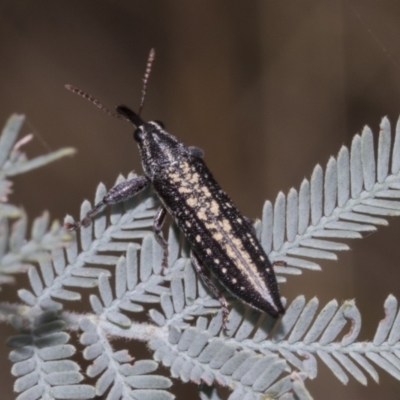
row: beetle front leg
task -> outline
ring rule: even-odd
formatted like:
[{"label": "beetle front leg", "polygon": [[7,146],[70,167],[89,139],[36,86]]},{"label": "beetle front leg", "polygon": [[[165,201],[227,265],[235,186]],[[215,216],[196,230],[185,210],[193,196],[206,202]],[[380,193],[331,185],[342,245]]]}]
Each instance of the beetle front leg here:
[{"label": "beetle front leg", "polygon": [[163,250],[163,252],[162,269],[163,269],[168,266],[168,244],[166,240],[161,236],[161,230],[166,217],[167,211],[163,206],[160,206],[154,218],[153,227],[154,232],[156,240],[161,246]]},{"label": "beetle front leg", "polygon": [[65,225],[68,230],[76,230],[83,226],[84,227],[88,226],[91,222],[94,216],[99,213],[102,209],[108,205],[114,204],[118,203],[123,202],[131,198],[137,194],[148,186],[149,182],[147,178],[142,176],[139,176],[120,183],[115,186],[109,190],[100,202],[95,205],[86,215],[81,221],[72,223],[68,223]]},{"label": "beetle front leg", "polygon": [[217,297],[221,305],[223,316],[223,320],[222,324],[225,331],[226,329],[226,323],[229,317],[229,311],[226,300],[222,294],[218,289],[212,282],[210,278],[205,274],[201,262],[195,252],[192,250],[190,255],[191,261],[198,274],[199,274],[207,288],[212,292],[215,297]]}]

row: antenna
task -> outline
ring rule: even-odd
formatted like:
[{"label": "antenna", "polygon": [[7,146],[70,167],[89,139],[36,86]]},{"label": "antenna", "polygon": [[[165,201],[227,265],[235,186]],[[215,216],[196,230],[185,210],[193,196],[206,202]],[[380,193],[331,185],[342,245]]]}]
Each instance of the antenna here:
[{"label": "antenna", "polygon": [[86,92],[80,89],[66,83],[65,88],[68,90],[84,98],[93,104],[105,113],[118,119],[121,119],[127,121],[129,120],[123,116],[113,112],[108,109],[103,105],[95,98]]},{"label": "antenna", "polygon": [[155,58],[155,52],[154,48],[152,48],[149,53],[148,59],[147,61],[145,73],[143,78],[142,95],[140,105],[138,112],[138,116],[140,116],[142,111],[146,94],[147,86],[147,85],[151,71],[153,62]]},{"label": "antenna", "polygon": [[[95,98],[83,90],[73,86],[67,83],[64,87],[68,90],[84,98],[93,104],[101,110],[107,114],[116,118],[127,121],[132,121],[121,114],[115,113],[111,111],[102,104]],[[149,53],[144,76],[142,80],[143,81],[142,90],[142,95],[138,114],[136,115],[139,117],[143,108],[147,87],[148,82],[152,67],[153,62],[155,58],[155,51],[153,47]]]}]

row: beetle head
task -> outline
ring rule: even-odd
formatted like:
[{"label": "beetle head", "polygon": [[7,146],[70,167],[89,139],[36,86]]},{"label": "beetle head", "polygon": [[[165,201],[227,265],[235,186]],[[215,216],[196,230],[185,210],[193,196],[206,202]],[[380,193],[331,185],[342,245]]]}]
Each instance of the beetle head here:
[{"label": "beetle head", "polygon": [[163,125],[158,121],[144,122],[140,116],[126,106],[120,106],[115,110],[120,114],[132,122],[136,129],[133,134],[134,139],[138,144],[144,170],[147,176],[151,179],[157,174],[161,173],[169,166],[177,162],[182,157],[188,154],[186,146],[174,136],[165,131]]}]

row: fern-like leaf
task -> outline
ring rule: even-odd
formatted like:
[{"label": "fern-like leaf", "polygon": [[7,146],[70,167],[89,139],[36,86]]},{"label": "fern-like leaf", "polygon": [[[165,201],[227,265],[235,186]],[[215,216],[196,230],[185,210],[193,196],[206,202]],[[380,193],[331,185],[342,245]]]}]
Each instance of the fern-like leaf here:
[{"label": "fern-like leaf", "polygon": [[[242,394],[250,393],[260,399],[265,394],[276,397],[293,390],[293,371],[302,371],[302,376],[313,379],[318,375],[317,358],[323,361],[332,372],[345,385],[351,376],[363,384],[367,384],[366,372],[373,380],[378,381],[378,374],[373,363],[400,381],[400,315],[396,299],[390,295],[385,303],[385,319],[380,322],[375,336],[372,342],[356,342],[361,326],[361,316],[353,300],[345,302],[339,307],[335,299],[329,303],[317,314],[319,302],[316,298],[306,303],[303,296],[298,296],[288,307],[285,315],[276,327],[272,318],[239,304],[231,311],[227,331],[222,332],[222,316],[221,311],[209,321],[203,316],[197,318],[195,327],[178,325],[161,319],[155,311],[150,314],[154,321],[168,330],[168,341],[160,340],[161,333],[157,334],[157,339],[151,341],[150,346],[155,352],[153,357],[171,369],[171,375],[185,382],[190,381],[212,385],[216,382],[224,386],[233,387]],[[166,314],[171,314],[170,305],[162,308]],[[343,331],[349,325],[349,331]]]},{"label": "fern-like leaf", "polygon": [[32,317],[14,316],[10,319],[13,325],[21,334],[11,337],[8,341],[9,346],[16,349],[10,352],[9,358],[14,364],[12,368],[12,374],[18,378],[14,385],[15,392],[20,393],[16,400],[53,399],[89,399],[95,397],[94,389],[89,385],[79,384],[84,378],[77,363],[69,359],[76,351],[74,346],[67,344],[70,338],[68,334],[62,331],[65,326],[64,321],[55,313],[50,311],[38,315],[31,324]]},{"label": "fern-like leaf", "polygon": [[[381,124],[376,161],[372,131],[366,126],[361,135],[356,135],[353,140],[350,151],[343,145],[336,159],[331,156],[324,172],[320,165],[316,166],[309,181],[305,179],[302,183],[299,190],[291,189],[286,197],[281,191],[273,204],[268,201],[264,204],[262,223],[261,242],[272,260],[285,260],[289,267],[275,267],[278,274],[300,274],[302,269],[320,270],[318,259],[337,260],[336,252],[350,249],[346,243],[340,243],[340,239],[356,239],[362,237],[362,233],[375,231],[377,226],[387,225],[386,217],[400,215],[400,126],[398,121],[393,147],[391,143],[391,129],[388,119],[384,118]],[[279,281],[286,281],[285,277],[280,276]]]},{"label": "fern-like leaf", "polygon": [[129,398],[138,399],[169,400],[175,397],[166,391],[172,384],[168,378],[158,375],[151,375],[158,367],[158,363],[151,360],[142,360],[132,363],[134,359],[129,354],[127,350],[117,351],[113,351],[103,331],[88,319],[83,319],[80,324],[81,328],[83,332],[80,338],[81,343],[86,346],[83,355],[88,360],[94,360],[87,370],[88,377],[98,377],[96,385],[96,395],[101,396],[109,389],[105,399],[110,400],[128,399]]},{"label": "fern-like leaf", "polygon": [[[27,218],[23,209],[8,203],[8,197],[11,192],[11,183],[7,178],[45,165],[60,158],[74,154],[75,150],[71,148],[65,148],[28,161],[26,154],[20,150],[31,139],[29,135],[17,142],[18,135],[19,135],[25,119],[23,115],[12,115],[7,122],[0,136],[0,284],[14,282],[13,274],[23,272],[30,268],[32,262],[50,258],[48,251],[68,241],[69,236],[55,221],[48,232],[49,218],[48,213],[44,213],[42,217],[37,218],[32,226],[31,240],[26,242]],[[8,218],[18,218],[18,220],[10,225]]]},{"label": "fern-like leaf", "polygon": [[[160,363],[169,368],[172,378],[198,383],[201,399],[219,399],[217,384],[231,388],[230,400],[272,398],[310,400],[310,395],[304,385],[304,380],[316,378],[318,371],[318,363],[323,362],[341,382],[346,383],[351,376],[365,385],[370,378],[378,380],[377,366],[400,381],[400,316],[396,299],[390,295],[385,303],[385,315],[372,342],[356,342],[361,326],[361,316],[353,300],[339,305],[334,299],[321,309],[317,298],[307,301],[301,295],[287,305],[286,313],[276,326],[273,318],[245,306],[236,300],[230,301],[231,308],[227,330],[223,331],[220,304],[208,291],[190,263],[190,245],[173,223],[168,230],[168,267],[162,270],[162,249],[155,239],[151,228],[158,201],[146,191],[126,203],[113,206],[109,215],[105,211],[96,217],[92,225],[81,229],[68,248],[50,247],[52,260],[35,258],[39,266],[30,265],[28,274],[32,290],[20,290],[19,295],[28,305],[29,315],[41,315],[43,309],[61,310],[67,302],[81,299],[85,288],[96,289],[89,296],[92,313],[85,315],[61,314],[68,328],[82,330],[81,343],[85,346],[84,357],[92,362],[86,374],[97,381],[90,395],[102,395],[109,399],[151,398],[170,399],[170,380],[153,373]],[[299,274],[303,268],[319,270],[319,259],[336,260],[336,252],[350,248],[340,239],[361,238],[363,232],[371,232],[378,226],[387,224],[385,217],[400,214],[400,126],[396,130],[396,136],[392,147],[389,120],[383,119],[376,160],[371,131],[367,128],[353,139],[351,149],[342,148],[337,157],[329,160],[325,171],[319,166],[315,167],[310,181],[304,180],[299,190],[291,189],[287,196],[280,192],[274,204],[265,202],[262,220],[255,223],[256,234],[272,260],[282,260],[288,263],[287,267],[276,267],[280,280],[285,280],[282,274]],[[109,342],[112,336],[147,341],[155,360],[135,360],[125,351],[115,351]],[[45,232],[44,223],[38,222],[31,237],[38,238]],[[95,203],[102,199],[107,191],[101,183],[96,192]],[[136,314],[148,312],[150,323],[137,322]],[[92,206],[86,200],[80,209],[82,218]],[[29,332],[29,340],[19,345],[30,346],[33,341]],[[19,232],[12,242],[23,243]],[[76,378],[73,387],[81,390]]]}]

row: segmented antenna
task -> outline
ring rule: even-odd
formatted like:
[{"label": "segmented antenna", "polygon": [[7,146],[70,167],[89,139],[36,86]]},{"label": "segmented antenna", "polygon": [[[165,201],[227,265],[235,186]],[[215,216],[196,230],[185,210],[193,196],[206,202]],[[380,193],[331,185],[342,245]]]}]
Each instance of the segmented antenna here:
[{"label": "segmented antenna", "polygon": [[107,114],[116,118],[128,121],[128,119],[124,117],[123,116],[113,112],[108,109],[92,96],[86,92],[80,89],[66,83],[65,88],[68,90],[84,98],[93,104],[101,110]]},{"label": "segmented antenna", "polygon": [[[65,87],[68,90],[84,98],[93,104],[101,110],[107,114],[121,120],[131,121],[122,115],[115,113],[111,111],[102,104],[95,98],[86,92],[80,89],[69,84],[66,84]],[[143,81],[142,90],[142,95],[138,114],[136,115],[140,116],[143,107],[146,94],[147,86],[152,67],[153,62],[155,58],[155,51],[153,47],[149,53],[144,76],[142,80]]]},{"label": "segmented antenna", "polygon": [[153,62],[155,58],[155,52],[154,48],[152,48],[149,53],[148,59],[147,61],[145,73],[143,78],[142,95],[140,105],[138,112],[139,117],[140,116],[142,111],[146,94],[148,80],[151,72]]}]

